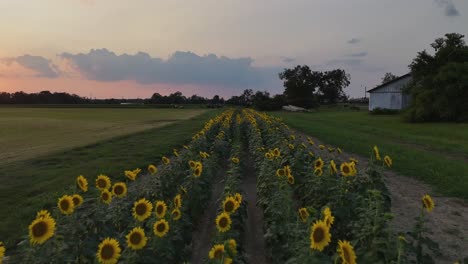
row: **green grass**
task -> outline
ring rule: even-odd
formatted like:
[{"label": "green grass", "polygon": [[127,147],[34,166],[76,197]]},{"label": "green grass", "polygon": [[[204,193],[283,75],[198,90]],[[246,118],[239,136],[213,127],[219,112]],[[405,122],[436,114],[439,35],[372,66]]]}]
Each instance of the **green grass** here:
[{"label": "green grass", "polygon": [[351,153],[355,153],[365,156],[370,156],[372,147],[377,144],[382,155],[390,155],[394,162],[393,170],[403,175],[416,178],[432,185],[437,192],[446,195],[468,199],[468,124],[444,123],[431,123],[415,124],[402,122],[400,115],[371,115],[366,111],[355,112],[327,109],[312,113],[301,113],[279,112],[273,114],[280,117],[290,126],[318,138],[327,144],[338,146]]},{"label": "green grass", "polygon": [[73,108],[24,108],[10,107],[8,108],[0,108],[0,145],[3,149],[0,153],[0,166],[13,162],[27,159],[97,142],[115,137],[159,127],[195,116],[207,110],[203,109],[121,109]]},{"label": "green grass", "polygon": [[[8,166],[2,166],[0,173],[0,241],[6,241],[10,247],[17,241],[20,235],[27,235],[27,226],[34,217],[37,210],[55,205],[57,198],[68,188],[74,185],[75,178],[80,174],[86,175],[90,184],[94,184],[93,180],[99,173],[104,173],[113,178],[122,178],[124,170],[139,167],[145,170],[148,164],[159,162],[162,155],[172,154],[172,148],[180,146],[190,140],[192,135],[203,127],[204,122],[220,112],[215,110],[206,112],[186,120],[172,123],[168,125],[96,142],[92,144],[29,159],[9,163]],[[87,117],[93,121],[94,115]]]}]

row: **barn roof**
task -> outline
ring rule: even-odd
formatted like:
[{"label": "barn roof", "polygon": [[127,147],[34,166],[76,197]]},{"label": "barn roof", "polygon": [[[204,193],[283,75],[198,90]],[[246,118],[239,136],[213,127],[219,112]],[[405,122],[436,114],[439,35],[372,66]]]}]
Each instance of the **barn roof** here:
[{"label": "barn roof", "polygon": [[409,73],[405,74],[392,80],[375,87],[374,88],[367,91],[368,93],[369,91],[369,93],[374,91],[387,85],[393,83],[402,79],[410,76],[411,74],[412,73]]}]

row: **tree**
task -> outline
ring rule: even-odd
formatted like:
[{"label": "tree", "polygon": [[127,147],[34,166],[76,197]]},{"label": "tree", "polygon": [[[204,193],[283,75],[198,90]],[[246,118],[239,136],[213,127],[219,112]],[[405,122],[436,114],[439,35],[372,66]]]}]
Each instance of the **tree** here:
[{"label": "tree", "polygon": [[306,108],[314,107],[318,106],[318,102],[317,97],[314,93],[316,89],[319,85],[321,80],[322,74],[319,72],[312,72],[307,65],[301,66],[299,65],[292,69],[284,69],[284,71],[279,74],[279,78],[283,81],[283,85],[285,88],[284,94],[286,98],[287,103],[290,104]]},{"label": "tree", "polygon": [[336,70],[328,71],[322,73],[322,77],[319,84],[319,96],[321,103],[325,102],[330,104],[334,104],[341,100],[345,100],[346,96],[343,90],[345,87],[349,86],[350,82],[350,75],[343,70],[339,69],[334,69]]},{"label": "tree", "polygon": [[457,33],[445,34],[445,38],[438,38],[430,46],[435,50],[435,54],[431,55],[425,51],[419,52],[417,56],[409,66],[412,76],[412,81],[406,90],[412,98],[406,114],[407,119],[414,122],[427,121],[468,121],[468,95],[468,47],[463,40],[464,36]]},{"label": "tree", "polygon": [[248,106],[252,105],[253,97],[254,94],[252,89],[245,89],[240,97],[241,105]]},{"label": "tree", "polygon": [[397,76],[390,72],[387,72],[382,79],[382,84],[383,84],[398,78]]}]

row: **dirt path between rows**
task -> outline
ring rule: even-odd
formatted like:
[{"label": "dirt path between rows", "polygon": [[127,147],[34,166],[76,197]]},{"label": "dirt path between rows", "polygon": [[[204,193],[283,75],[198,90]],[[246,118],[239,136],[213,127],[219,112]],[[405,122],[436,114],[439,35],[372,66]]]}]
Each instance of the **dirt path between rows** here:
[{"label": "dirt path between rows", "polygon": [[267,264],[266,252],[263,228],[263,212],[261,208],[257,206],[257,190],[256,186],[257,178],[252,159],[247,159],[244,174],[242,181],[241,188],[244,194],[244,198],[247,202],[247,224],[245,232],[245,239],[243,243],[245,247],[247,263],[256,264]]},{"label": "dirt path between rows", "polygon": [[203,215],[197,225],[197,229],[193,232],[192,239],[192,259],[191,263],[195,264],[199,264],[204,263],[207,258],[208,258],[208,254],[211,248],[211,240],[215,231],[215,220],[219,203],[219,200],[223,193],[224,187],[224,180],[223,175],[225,174],[220,173],[214,181],[211,198]]},{"label": "dirt path between rows", "polygon": [[[453,263],[457,260],[461,260],[468,256],[468,202],[458,198],[450,197],[445,197],[433,191],[430,186],[415,179],[399,175],[395,172],[391,170],[385,170],[384,175],[384,179],[391,196],[391,211],[394,215],[394,219],[390,223],[393,231],[396,233],[400,232],[405,233],[409,231],[414,227],[415,219],[421,212],[421,199],[423,195],[428,194],[432,196],[435,203],[435,209],[427,215],[428,221],[425,226],[430,230],[428,235],[431,239],[439,244],[441,255],[432,255],[436,263]],[[364,169],[368,164],[368,158],[353,154],[348,153],[344,150],[343,154],[340,155],[342,161],[348,160],[353,157],[359,160],[358,168]],[[330,156],[327,149],[321,150],[317,147],[316,154],[325,157]],[[295,133],[305,142],[308,135],[300,132]],[[310,137],[315,141],[316,146],[324,143],[316,138]],[[371,145],[368,150],[371,151]]]}]

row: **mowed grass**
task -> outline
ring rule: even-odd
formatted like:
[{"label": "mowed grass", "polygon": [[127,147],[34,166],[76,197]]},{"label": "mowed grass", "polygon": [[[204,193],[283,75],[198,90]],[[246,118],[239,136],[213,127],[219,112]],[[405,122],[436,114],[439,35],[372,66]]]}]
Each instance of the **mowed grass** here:
[{"label": "mowed grass", "polygon": [[[12,162],[7,165],[1,165],[0,174],[0,240],[5,241],[11,248],[21,236],[27,235],[27,227],[34,218],[37,210],[56,206],[57,199],[74,185],[76,176],[81,174],[87,177],[90,185],[94,185],[94,181],[97,175],[102,173],[108,175],[113,179],[124,179],[124,170],[140,167],[144,172],[149,163],[158,163],[163,155],[171,155],[173,147],[181,149],[181,145],[190,141],[192,136],[201,129],[206,121],[217,114],[219,110],[209,110],[183,121],[179,115],[179,120],[164,126],[150,128],[146,130],[99,141],[94,143],[28,159]],[[110,114],[117,124],[119,116],[127,116],[128,120],[135,120],[130,116],[135,116],[144,112],[135,112],[132,108],[132,114],[122,112],[118,115]],[[168,120],[177,116],[179,109],[164,112],[164,117]],[[94,115],[89,115],[90,122],[99,122]],[[153,110],[145,113],[152,115],[159,115],[154,112],[159,110]],[[85,118],[75,117],[85,124]],[[79,111],[72,114],[79,115]],[[190,115],[194,112],[185,112]],[[147,119],[149,123],[151,119]]]},{"label": "mowed grass", "polygon": [[97,142],[115,137],[133,133],[166,125],[175,122],[187,119],[206,111],[206,109],[130,109],[66,108],[0,108],[0,146],[2,146],[0,153],[0,166],[13,162],[33,158],[38,156]]},{"label": "mowed grass", "polygon": [[468,124],[446,123],[429,123],[415,124],[402,122],[399,115],[371,115],[366,111],[354,112],[346,111],[326,110],[310,113],[301,113],[279,112],[273,114],[282,118],[287,124],[296,129],[318,138],[328,144],[338,146],[351,153],[356,153],[368,157],[374,145],[378,146],[382,155],[390,155],[393,160],[393,170],[403,175],[419,179],[431,185],[440,194],[468,199]]}]

